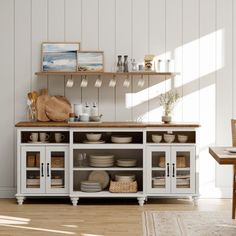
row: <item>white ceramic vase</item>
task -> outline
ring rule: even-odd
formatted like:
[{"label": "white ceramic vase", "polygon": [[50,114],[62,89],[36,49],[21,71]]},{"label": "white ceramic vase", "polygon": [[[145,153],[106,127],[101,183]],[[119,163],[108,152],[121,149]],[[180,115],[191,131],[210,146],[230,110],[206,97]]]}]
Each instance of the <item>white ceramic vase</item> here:
[{"label": "white ceramic vase", "polygon": [[166,123],[170,123],[171,121],[171,116],[162,116],[162,122]]}]

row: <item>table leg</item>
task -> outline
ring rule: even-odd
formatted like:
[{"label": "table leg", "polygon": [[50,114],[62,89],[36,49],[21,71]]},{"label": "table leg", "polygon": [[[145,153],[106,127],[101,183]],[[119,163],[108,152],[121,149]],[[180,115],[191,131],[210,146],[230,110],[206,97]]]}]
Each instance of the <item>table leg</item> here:
[{"label": "table leg", "polygon": [[235,219],[235,215],[236,201],[236,165],[233,165],[233,189],[232,204],[232,219]]}]

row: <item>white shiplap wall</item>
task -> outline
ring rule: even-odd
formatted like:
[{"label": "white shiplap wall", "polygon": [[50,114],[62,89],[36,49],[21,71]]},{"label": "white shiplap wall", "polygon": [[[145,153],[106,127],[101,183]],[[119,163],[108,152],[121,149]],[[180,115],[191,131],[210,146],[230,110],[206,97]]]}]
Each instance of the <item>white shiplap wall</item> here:
[{"label": "white shiplap wall", "polygon": [[[207,147],[215,143],[223,145],[229,145],[231,140],[230,127],[230,119],[236,116],[236,102],[234,92],[236,85],[233,79],[236,63],[235,29],[236,25],[236,5],[233,0],[0,0],[0,7],[1,53],[0,62],[2,83],[0,95],[0,106],[2,110],[2,115],[0,121],[0,157],[1,161],[0,170],[0,197],[8,196],[14,192],[15,182],[15,136],[14,123],[26,119],[26,93],[32,89],[38,90],[45,87],[49,89],[50,94],[58,94],[67,96],[72,103],[97,101],[99,105],[99,110],[104,116],[104,120],[135,120],[141,117],[145,120],[154,121],[160,121],[162,110],[158,105],[157,95],[173,87],[177,88],[182,97],[175,110],[174,118],[178,121],[199,121],[202,126],[200,133],[200,175],[201,193],[205,196],[230,196],[231,167],[218,167],[208,153]],[[40,70],[40,44],[44,41],[80,41],[82,50],[103,50],[105,54],[105,70],[109,71],[113,68],[118,54],[126,54],[140,62],[146,53],[152,53],[163,59],[175,59],[175,70],[182,73],[172,80],[152,77],[145,78],[145,84],[142,89],[137,86],[137,78],[132,78],[133,83],[130,88],[123,88],[124,78],[117,78],[117,88],[108,88],[109,78],[104,79],[102,88],[98,89],[93,86],[96,79],[94,76],[89,77],[89,87],[81,89],[79,85],[82,78],[75,78],[75,86],[71,88],[65,88],[66,78],[62,76],[54,78],[37,78],[33,73]]]}]

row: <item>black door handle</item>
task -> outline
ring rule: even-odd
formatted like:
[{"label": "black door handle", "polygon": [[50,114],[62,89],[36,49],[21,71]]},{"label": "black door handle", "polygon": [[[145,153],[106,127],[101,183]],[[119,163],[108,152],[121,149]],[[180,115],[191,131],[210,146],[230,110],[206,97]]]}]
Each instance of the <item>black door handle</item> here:
[{"label": "black door handle", "polygon": [[44,165],[45,164],[41,163],[41,176],[44,177]]},{"label": "black door handle", "polygon": [[47,163],[47,177],[51,176],[49,174],[49,163]]},{"label": "black door handle", "polygon": [[167,177],[169,177],[169,163],[167,163]]},{"label": "black door handle", "polygon": [[175,164],[174,163],[172,164],[173,170],[172,177],[175,177]]}]

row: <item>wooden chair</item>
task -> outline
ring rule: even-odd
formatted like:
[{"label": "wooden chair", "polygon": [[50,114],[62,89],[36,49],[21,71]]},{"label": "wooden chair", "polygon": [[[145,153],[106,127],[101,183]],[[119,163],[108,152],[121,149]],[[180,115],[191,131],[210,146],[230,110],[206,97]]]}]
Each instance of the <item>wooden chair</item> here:
[{"label": "wooden chair", "polygon": [[[233,188],[232,205],[232,219],[235,219],[236,202],[236,165],[234,165],[233,168]],[[232,146],[235,147],[236,147],[236,119],[232,119],[231,122],[232,138]]]}]

